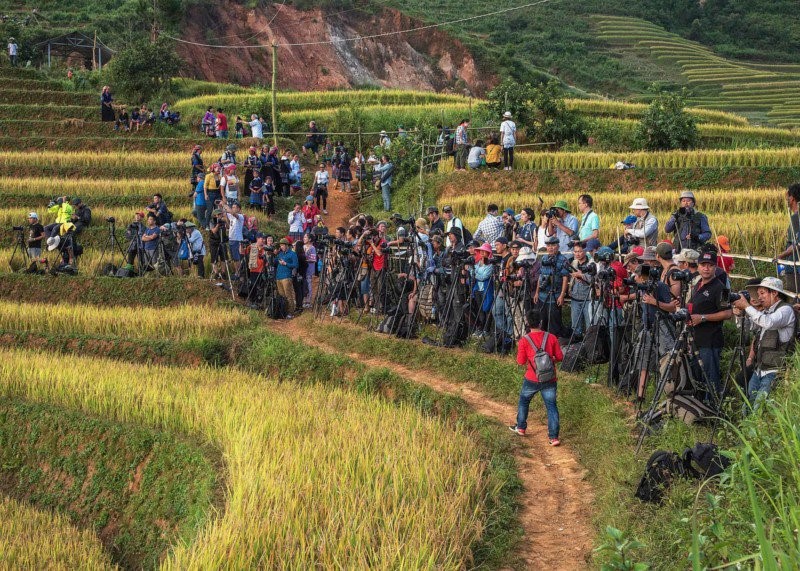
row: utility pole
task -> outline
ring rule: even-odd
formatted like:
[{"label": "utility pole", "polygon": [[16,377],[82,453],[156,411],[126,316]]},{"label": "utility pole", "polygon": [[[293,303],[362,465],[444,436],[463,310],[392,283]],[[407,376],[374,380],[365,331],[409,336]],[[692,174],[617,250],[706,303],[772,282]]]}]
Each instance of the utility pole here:
[{"label": "utility pole", "polygon": [[277,72],[277,65],[278,61],[277,52],[277,43],[272,43],[272,72],[271,95],[271,109],[273,133],[273,142],[275,147],[278,147],[277,130],[277,96],[276,92]]}]

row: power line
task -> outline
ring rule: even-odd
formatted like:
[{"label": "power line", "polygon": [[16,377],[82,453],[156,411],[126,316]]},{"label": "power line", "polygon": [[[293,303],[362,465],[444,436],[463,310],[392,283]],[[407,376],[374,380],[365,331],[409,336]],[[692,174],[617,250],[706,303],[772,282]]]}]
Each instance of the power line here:
[{"label": "power line", "polygon": [[[275,44],[276,47],[293,47],[310,46],[354,42],[420,31],[436,28],[511,12],[547,3],[553,0],[540,0],[517,6],[493,11],[474,16],[466,17],[444,22],[407,29],[351,38],[345,38],[322,41],[308,42]],[[272,48],[273,44],[265,45],[228,45],[208,44],[180,39],[165,34],[161,34],[168,38],[183,43],[203,47],[225,49],[261,49]]]}]

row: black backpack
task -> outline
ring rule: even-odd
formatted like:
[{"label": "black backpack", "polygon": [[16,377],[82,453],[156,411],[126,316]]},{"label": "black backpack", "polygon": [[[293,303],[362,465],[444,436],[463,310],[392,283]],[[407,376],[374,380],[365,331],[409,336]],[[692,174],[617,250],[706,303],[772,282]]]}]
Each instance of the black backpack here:
[{"label": "black backpack", "polygon": [[685,477],[692,467],[687,470],[687,461],[675,452],[659,450],[653,453],[647,461],[646,468],[634,496],[644,502],[661,504],[667,491],[675,479],[679,477]]},{"label": "black backpack", "polygon": [[580,343],[573,343],[564,347],[563,352],[564,356],[561,365],[561,370],[565,372],[579,372],[585,369],[585,362],[583,358]]},{"label": "black backpack", "polygon": [[267,316],[273,319],[285,319],[288,314],[287,307],[287,301],[285,297],[275,294],[268,299],[267,306]]},{"label": "black backpack", "polygon": [[473,239],[473,235],[466,227],[461,219],[457,217],[453,219],[453,224],[454,226],[457,219],[461,223],[462,237],[462,242],[468,245]]},{"label": "black backpack", "polygon": [[712,443],[702,443],[698,442],[692,449],[687,449],[684,453],[684,458],[689,464],[694,463],[693,468],[699,478],[706,479],[719,475],[727,469],[731,463],[730,459],[720,453],[718,446]]},{"label": "black backpack", "polygon": [[608,329],[605,325],[598,324],[588,327],[583,344],[583,357],[586,363],[591,364],[603,364],[608,362],[610,354]]}]

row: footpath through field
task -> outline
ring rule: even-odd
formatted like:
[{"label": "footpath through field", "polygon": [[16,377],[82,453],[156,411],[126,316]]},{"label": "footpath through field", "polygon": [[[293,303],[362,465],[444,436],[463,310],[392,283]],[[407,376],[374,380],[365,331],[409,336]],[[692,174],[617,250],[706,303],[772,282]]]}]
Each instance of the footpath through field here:
[{"label": "footpath through field", "polygon": [[[519,476],[524,486],[518,515],[524,534],[516,553],[529,569],[568,570],[586,568],[591,552],[595,531],[591,523],[593,492],[585,477],[587,472],[579,463],[567,444],[555,448],[548,445],[546,425],[535,420],[529,424],[527,437],[521,438],[521,445],[515,455]],[[460,397],[478,413],[507,425],[513,421],[517,412],[512,405],[490,399],[474,387],[454,383],[425,370],[416,370],[364,354],[353,352],[347,356],[370,367],[388,369],[416,383],[428,386],[439,392]],[[327,225],[332,228],[345,223],[355,208],[355,197],[331,190],[328,206]],[[297,341],[308,341],[310,315],[286,322],[270,322],[270,327]],[[315,338],[314,346],[320,350],[335,354],[342,353]],[[457,358],[459,350],[453,350],[453,358]],[[344,322],[343,326],[358,327]]]}]

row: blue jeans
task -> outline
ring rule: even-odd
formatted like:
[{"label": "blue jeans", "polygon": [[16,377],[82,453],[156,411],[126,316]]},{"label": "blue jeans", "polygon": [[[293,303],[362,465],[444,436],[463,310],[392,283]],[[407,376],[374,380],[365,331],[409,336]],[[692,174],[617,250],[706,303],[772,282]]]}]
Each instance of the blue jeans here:
[{"label": "blue jeans", "polygon": [[526,429],[530,402],[535,394],[541,393],[546,409],[547,413],[548,435],[550,439],[558,438],[559,432],[559,414],[556,401],[557,393],[557,383],[535,383],[523,378],[523,383],[519,399],[516,427],[522,429]]},{"label": "blue jeans", "polygon": [[513,336],[513,321],[506,304],[504,296],[496,296],[494,302],[492,309],[492,313],[494,317],[495,329],[495,333],[504,332],[510,336]]},{"label": "blue jeans", "polygon": [[[754,371],[749,381],[747,394],[749,403],[753,408],[753,411],[757,410],[761,403],[771,391],[772,386],[777,374],[773,372],[763,375],[756,371]],[[743,408],[743,414],[746,415],[749,408],[746,402]]]},{"label": "blue jeans", "polygon": [[718,398],[722,396],[722,384],[720,376],[720,366],[721,348],[697,348],[699,357],[702,362],[702,369],[705,374],[706,379],[702,379],[704,382],[707,378],[709,385],[709,392],[714,391]]},{"label": "blue jeans", "polygon": [[571,311],[571,325],[575,335],[583,335],[588,327],[592,324],[593,308],[593,302],[590,300],[573,300],[570,301]]},{"label": "blue jeans", "polygon": [[383,206],[385,211],[389,211],[391,207],[391,186],[382,184],[381,189],[383,201]]}]

